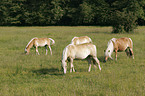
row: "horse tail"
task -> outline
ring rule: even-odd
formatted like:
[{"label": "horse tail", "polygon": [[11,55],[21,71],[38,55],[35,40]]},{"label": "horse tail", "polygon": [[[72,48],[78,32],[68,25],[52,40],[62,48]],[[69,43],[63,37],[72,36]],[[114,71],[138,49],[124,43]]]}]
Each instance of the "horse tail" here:
[{"label": "horse tail", "polygon": [[133,42],[131,38],[129,38],[129,39],[131,43],[131,47],[133,48]]},{"label": "horse tail", "polygon": [[[129,39],[131,43],[131,47],[133,48],[133,42],[131,38],[129,38]],[[133,55],[130,49],[129,48],[129,53],[131,57]]]},{"label": "horse tail", "polygon": [[31,44],[33,40],[37,38],[38,37],[35,37],[31,39],[27,45],[26,48]]},{"label": "horse tail", "polygon": [[53,42],[50,44],[53,45],[55,44],[55,41],[51,38],[48,39]]}]

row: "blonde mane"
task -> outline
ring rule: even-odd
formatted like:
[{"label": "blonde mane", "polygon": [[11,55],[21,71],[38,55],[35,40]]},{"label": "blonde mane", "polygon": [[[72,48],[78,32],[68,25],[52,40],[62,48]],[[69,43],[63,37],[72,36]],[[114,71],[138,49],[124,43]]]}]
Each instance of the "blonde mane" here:
[{"label": "blonde mane", "polygon": [[27,49],[28,47],[32,42],[33,40],[37,38],[38,37],[35,37],[31,39],[28,43],[26,47]]}]

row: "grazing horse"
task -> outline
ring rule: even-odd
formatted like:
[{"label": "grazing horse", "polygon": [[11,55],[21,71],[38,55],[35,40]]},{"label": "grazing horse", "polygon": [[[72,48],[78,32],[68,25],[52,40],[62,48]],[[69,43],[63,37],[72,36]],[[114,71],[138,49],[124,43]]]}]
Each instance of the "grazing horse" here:
[{"label": "grazing horse", "polygon": [[128,38],[124,37],[123,38],[115,39],[117,38],[112,38],[108,43],[107,48],[105,52],[105,60],[106,62],[109,56],[112,60],[113,58],[112,59],[111,55],[113,52],[114,50],[115,52],[115,56],[117,61],[117,52],[125,51],[127,55],[128,56],[132,56],[134,60],[133,47],[133,43],[131,39],[132,38]]},{"label": "grazing horse", "polygon": [[80,37],[74,37],[71,42],[71,44],[75,45],[79,44],[88,43],[92,43],[91,37],[90,39],[88,36],[82,36]]},{"label": "grazing horse", "polygon": [[71,67],[70,72],[74,71],[75,72],[74,66],[73,64],[73,60],[76,59],[84,59],[86,58],[88,62],[89,66],[89,71],[88,69],[89,73],[91,69],[91,59],[93,58],[94,67],[96,67],[95,62],[97,62],[100,70],[101,70],[100,63],[96,55],[96,46],[91,43],[87,43],[83,44],[80,44],[76,45],[70,44],[64,48],[66,49],[63,50],[62,59],[62,67],[65,75],[67,70],[67,65],[66,61],[69,60],[71,65]]},{"label": "grazing horse", "polygon": [[49,48],[52,56],[52,50],[50,46],[51,45],[55,44],[55,41],[53,39],[49,38],[40,38],[34,37],[36,38],[32,38],[27,45],[25,49],[26,54],[29,54],[30,52],[30,48],[32,48],[34,46],[36,49],[36,54],[40,55],[38,51],[38,46],[42,46],[40,47],[45,46],[46,52],[46,56],[47,54],[48,49],[47,51],[47,45]]}]

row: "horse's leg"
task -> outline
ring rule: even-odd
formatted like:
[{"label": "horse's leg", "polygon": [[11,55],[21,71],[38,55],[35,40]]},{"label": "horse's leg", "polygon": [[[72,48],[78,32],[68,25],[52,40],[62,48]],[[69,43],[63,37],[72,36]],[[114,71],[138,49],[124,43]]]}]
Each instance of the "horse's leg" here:
[{"label": "horse's leg", "polygon": [[125,51],[127,56],[129,56],[129,52],[128,47]]},{"label": "horse's leg", "polygon": [[87,59],[89,66],[88,72],[92,71],[91,70],[91,58],[89,56]]},{"label": "horse's leg", "polygon": [[70,58],[70,62],[71,66],[70,71],[71,73],[72,71],[75,72],[74,65],[73,64],[73,60],[74,59]]},{"label": "horse's leg", "polygon": [[93,63],[95,68],[97,68],[96,63],[96,62],[93,58]]},{"label": "horse's leg", "polygon": [[47,46],[45,46],[46,54],[47,56],[48,49],[47,51]]},{"label": "horse's leg", "polygon": [[98,64],[99,69],[100,69],[101,71],[100,62],[97,57],[93,57],[93,58]]},{"label": "horse's leg", "polygon": [[50,50],[52,56],[52,50],[50,46],[48,46]]},{"label": "horse's leg", "polygon": [[40,55],[38,51],[38,46],[36,46],[36,54]]},{"label": "horse's leg", "polygon": [[134,58],[133,49],[131,47],[130,49],[132,56],[133,60]]},{"label": "horse's leg", "polygon": [[117,61],[117,50],[115,50],[115,58]]},{"label": "horse's leg", "polygon": [[109,57],[113,60],[113,59],[110,55]]}]

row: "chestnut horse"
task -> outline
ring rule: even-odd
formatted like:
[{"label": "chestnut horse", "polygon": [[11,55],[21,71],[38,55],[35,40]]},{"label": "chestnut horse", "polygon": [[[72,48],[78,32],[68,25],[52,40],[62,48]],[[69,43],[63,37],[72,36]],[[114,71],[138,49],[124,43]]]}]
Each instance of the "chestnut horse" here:
[{"label": "chestnut horse", "polygon": [[38,46],[42,46],[40,47],[45,46],[46,52],[46,56],[47,54],[48,49],[47,51],[47,45],[49,48],[52,56],[52,50],[50,46],[51,45],[55,44],[55,41],[53,39],[49,38],[40,38],[34,37],[36,38],[32,38],[27,45],[25,49],[26,54],[29,54],[30,52],[30,48],[32,48],[34,46],[36,49],[36,54],[40,55],[38,51]]},{"label": "chestnut horse", "polygon": [[71,65],[70,73],[71,72],[73,71],[74,73],[75,71],[73,63],[73,60],[76,59],[84,59],[86,58],[88,62],[89,66],[89,71],[88,69],[89,73],[91,69],[91,59],[93,59],[94,67],[96,67],[95,62],[97,62],[100,70],[101,70],[100,63],[96,55],[97,51],[96,50],[96,46],[91,43],[87,43],[83,44],[80,44],[76,45],[70,44],[64,48],[66,49],[63,50],[62,59],[62,66],[64,74],[66,74],[67,69],[67,65],[66,61],[69,60]]},{"label": "chestnut horse", "polygon": [[133,47],[133,43],[131,39],[132,38],[122,37],[124,38],[115,39],[117,38],[112,38],[108,43],[107,48],[105,52],[105,60],[106,62],[109,56],[112,60],[113,58],[112,59],[111,55],[113,52],[114,50],[115,52],[115,57],[117,61],[117,52],[125,51],[128,57],[129,55],[131,57],[132,56],[134,60]]},{"label": "chestnut horse", "polygon": [[91,37],[90,39],[88,36],[82,36],[80,37],[74,37],[71,42],[71,44],[75,45],[79,44],[88,43],[92,43]]}]

